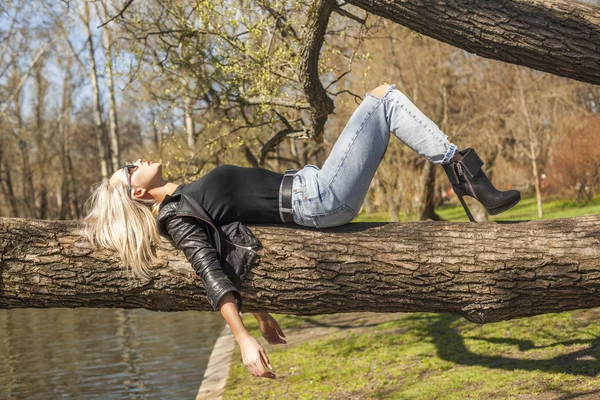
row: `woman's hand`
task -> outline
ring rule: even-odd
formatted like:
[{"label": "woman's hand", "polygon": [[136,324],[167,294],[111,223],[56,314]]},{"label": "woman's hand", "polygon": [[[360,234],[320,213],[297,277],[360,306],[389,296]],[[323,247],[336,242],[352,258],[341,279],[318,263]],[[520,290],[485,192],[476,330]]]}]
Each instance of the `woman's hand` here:
[{"label": "woman's hand", "polygon": [[286,340],[282,339],[286,336],[285,335],[277,322],[270,314],[266,313],[255,313],[253,314],[259,323],[259,327],[263,336],[269,344],[287,344]]},{"label": "woman's hand", "polygon": [[260,377],[264,377],[273,379],[277,376],[271,372],[266,370],[265,367],[272,369],[272,367],[269,361],[267,354],[257,340],[252,335],[247,335],[247,336],[239,340],[238,343],[240,347],[244,365],[253,376]]},{"label": "woman's hand", "polygon": [[235,339],[240,347],[243,360],[245,366],[252,375],[259,377],[276,378],[274,373],[267,371],[265,367],[272,369],[270,362],[265,352],[262,347],[254,337],[249,334],[241,319],[235,302],[235,298],[232,292],[227,292],[219,302],[219,309],[226,322],[229,326]]}]

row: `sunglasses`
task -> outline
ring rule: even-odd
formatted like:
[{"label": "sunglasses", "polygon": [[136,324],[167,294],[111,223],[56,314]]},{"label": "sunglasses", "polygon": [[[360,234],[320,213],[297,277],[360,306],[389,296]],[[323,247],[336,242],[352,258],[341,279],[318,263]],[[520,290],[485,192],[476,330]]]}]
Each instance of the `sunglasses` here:
[{"label": "sunglasses", "polygon": [[138,168],[138,165],[132,164],[128,164],[121,167],[123,170],[125,174],[127,181],[129,191],[131,194],[132,187],[131,183],[130,176],[133,171]]}]

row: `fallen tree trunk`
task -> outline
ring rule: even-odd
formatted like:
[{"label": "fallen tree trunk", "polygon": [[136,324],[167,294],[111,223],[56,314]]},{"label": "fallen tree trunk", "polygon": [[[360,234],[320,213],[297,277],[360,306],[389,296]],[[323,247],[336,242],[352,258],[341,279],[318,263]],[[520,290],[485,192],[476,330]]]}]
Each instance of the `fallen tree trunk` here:
[{"label": "fallen tree trunk", "polygon": [[[301,315],[364,311],[385,312],[450,312],[479,323],[490,322],[545,313],[600,306],[600,215],[571,218],[512,223],[458,223],[436,222],[394,223],[353,223],[333,229],[319,230],[294,226],[257,225],[251,227],[261,242],[260,261],[242,288],[245,311],[262,310]],[[153,277],[146,281],[130,281],[124,274],[114,253],[104,250],[94,250],[77,235],[75,222],[0,218],[0,308],[47,307],[99,307],[144,308],[157,311],[210,310],[201,283],[182,254],[168,244],[161,245],[159,253],[165,264],[156,266]]]},{"label": "fallen tree trunk", "polygon": [[374,14],[405,26],[415,31],[484,57],[521,65],[554,74],[594,84],[600,84],[600,8],[579,1],[563,0],[514,0],[508,1],[486,0],[401,0],[348,0],[347,2]]}]

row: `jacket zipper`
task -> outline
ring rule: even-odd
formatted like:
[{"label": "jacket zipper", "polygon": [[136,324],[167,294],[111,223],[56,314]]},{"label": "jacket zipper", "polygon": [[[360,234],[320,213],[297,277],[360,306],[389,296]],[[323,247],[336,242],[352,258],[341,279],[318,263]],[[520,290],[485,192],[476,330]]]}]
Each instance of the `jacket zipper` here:
[{"label": "jacket zipper", "polygon": [[[215,225],[209,221],[195,215],[187,214],[181,214],[179,215],[183,215],[195,218],[207,223],[208,224],[215,230],[218,242],[218,250],[219,254],[222,254],[221,249],[221,244],[220,235]],[[236,244],[228,240],[227,239],[228,242],[237,247],[241,247],[251,251],[256,254],[256,251],[250,246],[244,246]]]},{"label": "jacket zipper", "polygon": [[228,242],[233,245],[237,247],[239,247],[252,251],[253,253],[257,253],[256,252],[251,246],[244,246],[233,243],[232,241],[226,240]]},{"label": "jacket zipper", "polygon": [[221,249],[221,244],[220,235],[215,225],[209,221],[195,215],[187,214],[180,214],[178,215],[183,215],[195,218],[204,222],[208,224],[215,230],[218,242],[218,246],[217,250],[220,255],[222,254]]}]

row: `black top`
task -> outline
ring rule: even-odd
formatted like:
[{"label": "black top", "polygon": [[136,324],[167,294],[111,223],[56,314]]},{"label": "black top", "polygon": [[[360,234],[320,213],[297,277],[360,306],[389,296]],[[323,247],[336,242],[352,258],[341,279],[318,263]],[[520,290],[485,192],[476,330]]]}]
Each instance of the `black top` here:
[{"label": "black top", "polygon": [[279,213],[279,188],[284,175],[262,168],[249,168],[230,165],[221,165],[195,181],[178,186],[172,195],[183,193],[195,199],[211,217],[216,226],[235,221],[240,221],[244,223],[282,223]]}]

